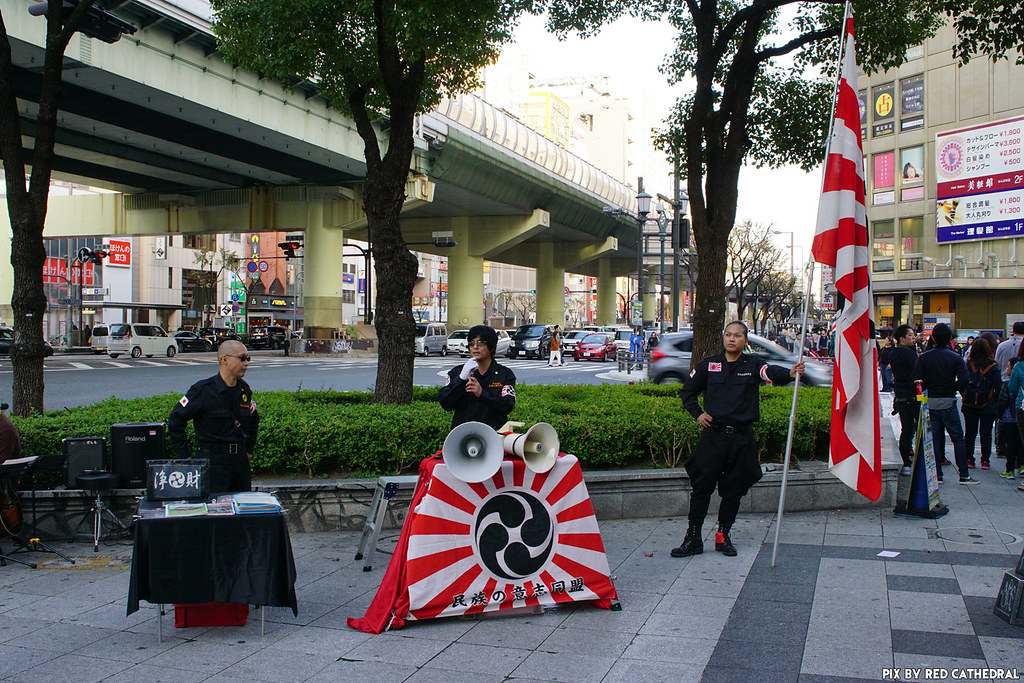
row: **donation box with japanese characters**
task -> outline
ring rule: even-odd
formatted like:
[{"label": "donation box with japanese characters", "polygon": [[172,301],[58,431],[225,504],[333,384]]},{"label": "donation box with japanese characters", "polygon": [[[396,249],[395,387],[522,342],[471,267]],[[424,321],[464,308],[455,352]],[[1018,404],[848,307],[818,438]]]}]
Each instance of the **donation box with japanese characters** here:
[{"label": "donation box with japanese characters", "polygon": [[205,501],[209,496],[209,483],[208,479],[209,459],[187,459],[147,460],[147,500],[155,501],[176,500],[186,500]]}]

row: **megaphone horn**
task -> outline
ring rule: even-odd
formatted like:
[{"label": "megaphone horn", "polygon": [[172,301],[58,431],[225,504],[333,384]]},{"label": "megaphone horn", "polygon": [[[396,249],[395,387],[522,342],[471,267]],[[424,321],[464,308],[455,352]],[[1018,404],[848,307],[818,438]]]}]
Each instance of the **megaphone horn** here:
[{"label": "megaphone horn", "polygon": [[445,439],[442,451],[443,459],[450,472],[460,480],[470,483],[482,482],[491,478],[498,472],[504,457],[501,436],[489,426],[480,422],[467,422],[455,427]]},{"label": "megaphone horn", "polygon": [[523,458],[526,466],[536,473],[543,473],[548,471],[554,466],[560,447],[559,439],[554,428],[549,423],[537,423],[524,434],[516,433],[504,435],[503,444],[505,453]]}]

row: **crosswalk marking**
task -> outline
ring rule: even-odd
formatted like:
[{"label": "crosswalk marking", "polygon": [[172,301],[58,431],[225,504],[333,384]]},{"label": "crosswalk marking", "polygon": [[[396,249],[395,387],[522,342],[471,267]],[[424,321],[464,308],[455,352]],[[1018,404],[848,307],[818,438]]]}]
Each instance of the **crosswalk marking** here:
[{"label": "crosswalk marking", "polygon": [[[158,367],[179,366],[208,366],[218,364],[215,358],[197,358],[188,359],[176,358],[164,358],[159,360],[137,359],[127,359],[123,361],[92,359],[81,361],[66,360],[63,365],[51,365],[47,371],[84,371],[114,368],[136,368],[142,366]],[[376,367],[377,357],[324,358],[266,357],[256,356],[250,366],[251,371],[260,368],[312,367],[327,370],[342,370],[350,368]],[[555,375],[565,372],[602,372],[615,367],[612,363],[570,361],[561,366],[548,366],[545,360],[511,359],[502,358],[499,362],[513,369],[544,369]],[[465,361],[450,357],[416,358],[414,368],[421,370],[436,370],[441,375]]]}]

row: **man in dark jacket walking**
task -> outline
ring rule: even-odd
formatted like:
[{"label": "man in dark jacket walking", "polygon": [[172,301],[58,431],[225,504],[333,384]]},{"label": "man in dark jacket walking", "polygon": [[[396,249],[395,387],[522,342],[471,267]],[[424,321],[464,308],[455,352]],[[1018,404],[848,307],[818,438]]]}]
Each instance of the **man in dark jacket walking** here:
[{"label": "man in dark jacket walking", "polygon": [[967,485],[980,483],[969,475],[963,427],[957,409],[956,393],[964,389],[968,382],[966,365],[962,357],[950,347],[952,336],[949,326],[940,322],[932,330],[931,338],[935,347],[926,351],[919,357],[913,373],[915,381],[920,381],[924,390],[928,392],[927,403],[931,424],[931,429],[939,481],[943,482],[942,465],[945,460],[945,437],[947,432],[953,444],[955,460],[959,473],[959,483]]},{"label": "man in dark jacket walking", "polygon": [[889,366],[892,372],[894,397],[893,410],[900,416],[901,430],[899,441],[899,449],[903,464],[900,476],[910,476],[913,460],[913,451],[920,411],[920,404],[917,398],[914,380],[914,369],[918,360],[918,354],[916,348],[916,334],[909,325],[904,324],[897,327],[893,334],[896,346],[889,351]]}]

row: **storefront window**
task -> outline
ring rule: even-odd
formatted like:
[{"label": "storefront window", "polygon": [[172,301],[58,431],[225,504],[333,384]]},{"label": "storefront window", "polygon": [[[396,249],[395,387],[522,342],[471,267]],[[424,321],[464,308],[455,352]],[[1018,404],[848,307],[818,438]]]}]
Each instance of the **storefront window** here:
[{"label": "storefront window", "polygon": [[879,221],[872,224],[872,271],[877,272],[893,272],[894,268],[895,245],[894,226],[894,221],[889,220],[885,221]]},{"label": "storefront window", "polygon": [[912,217],[900,219],[901,271],[917,271],[921,270],[920,254],[923,247],[922,243],[923,233],[923,217]]}]

